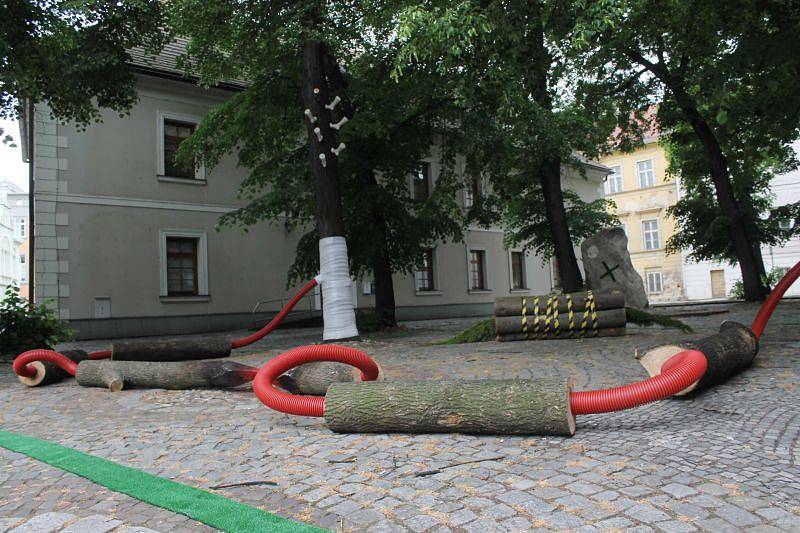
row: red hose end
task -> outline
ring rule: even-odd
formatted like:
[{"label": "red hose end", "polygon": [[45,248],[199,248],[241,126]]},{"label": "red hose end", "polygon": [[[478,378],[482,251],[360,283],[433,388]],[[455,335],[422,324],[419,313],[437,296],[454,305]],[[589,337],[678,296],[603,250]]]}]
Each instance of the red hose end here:
[{"label": "red hose end", "polygon": [[40,361],[54,363],[70,375],[74,376],[77,370],[77,364],[65,356],[55,351],[42,349],[33,349],[25,352],[19,355],[14,361],[12,367],[13,371],[19,376],[24,378],[33,379],[37,377],[37,368],[28,365],[33,362]]},{"label": "red hose end", "polygon": [[324,397],[288,394],[275,388],[273,384],[280,375],[300,365],[313,362],[325,361],[338,362],[351,365],[362,371],[362,380],[370,381],[377,379],[380,371],[378,365],[365,353],[350,347],[327,344],[297,347],[282,354],[267,362],[257,373],[253,382],[254,392],[261,402],[273,409],[288,414],[320,417],[324,416]]}]

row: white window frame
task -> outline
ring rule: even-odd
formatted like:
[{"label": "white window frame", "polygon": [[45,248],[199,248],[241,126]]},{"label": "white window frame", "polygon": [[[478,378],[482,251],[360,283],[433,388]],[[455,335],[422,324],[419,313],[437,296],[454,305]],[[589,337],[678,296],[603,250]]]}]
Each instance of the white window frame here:
[{"label": "white window frame", "polygon": [[[647,292],[649,294],[662,294],[664,291],[663,274],[661,270],[646,270]],[[652,281],[658,278],[658,286],[659,290],[653,290],[654,283]]]},{"label": "white window frame", "polygon": [[415,187],[416,175],[419,170],[415,170],[412,174],[409,175],[408,183],[409,189],[409,194],[411,199],[417,201],[426,201],[433,195],[434,181],[434,166],[432,162],[428,160],[423,160],[419,161],[419,165],[428,165],[428,198],[422,200],[417,198],[415,192]]},{"label": "white window frame", "polygon": [[[470,208],[475,204],[475,200],[471,184],[467,184],[467,185],[463,190],[463,206],[466,208]],[[484,182],[482,178],[477,178],[478,188],[478,192],[479,196],[483,197],[485,193],[484,186]]]},{"label": "white window frame", "polygon": [[[619,169],[619,173],[615,171],[607,176],[606,185],[606,190],[607,194],[614,194],[624,192],[624,180],[622,168],[622,164],[617,164],[615,165],[607,165],[612,169]],[[611,184],[618,183],[618,187],[616,188]]]},{"label": "white window frame", "polygon": [[27,255],[25,254],[18,254],[18,263],[20,271],[19,277],[20,283],[27,283],[28,274],[28,270]]},{"label": "white window frame", "polygon": [[[175,229],[161,229],[159,232],[159,262],[160,284],[160,295],[162,298],[194,300],[201,298],[207,298],[209,295],[208,284],[208,264],[207,233],[203,231]],[[168,237],[187,238],[194,238],[198,240],[197,259],[198,294],[190,296],[169,296],[168,291],[167,260],[167,248],[166,243]]]},{"label": "white window frame", "polygon": [[414,291],[416,296],[442,295],[439,273],[439,257],[438,248],[434,246],[430,249],[431,251],[433,267],[433,290],[421,290],[418,288],[417,275],[418,270],[415,269],[412,279]]},{"label": "white window frame", "polygon": [[[509,286],[510,292],[516,292],[527,291],[530,289],[528,281],[527,255],[522,249],[510,249],[508,252],[508,266]],[[523,258],[522,265],[522,276],[523,286],[519,288],[514,288],[512,253],[521,253]]]},{"label": "white window frame", "polygon": [[[490,280],[492,279],[490,274],[489,257],[487,249],[481,246],[468,246],[466,249],[467,285],[468,293],[485,293],[493,290]],[[476,288],[472,288],[470,267],[471,255],[473,251],[483,251],[483,268],[484,284],[485,288],[481,289]]]},{"label": "white window frame", "polygon": [[[644,250],[657,250],[661,249],[660,226],[659,219],[655,218],[653,219],[646,219],[641,221],[642,225],[642,245]],[[645,225],[651,222],[655,222],[655,229],[648,230]],[[651,238],[651,242],[655,242],[656,246],[648,246],[648,234]],[[653,233],[655,235],[655,239],[652,238]]]},{"label": "white window frame", "polygon": [[[27,236],[27,222],[26,217],[13,217],[13,221],[14,237],[21,239],[25,239]],[[22,231],[19,231],[21,227]]]},{"label": "white window frame", "polygon": [[[651,188],[655,186],[656,182],[654,160],[651,158],[636,161],[636,165],[637,175],[639,179],[639,184],[641,189]],[[652,177],[652,184],[646,185],[643,184],[642,176],[643,172],[639,166],[643,163],[649,163],[651,168],[645,170],[644,173],[651,173]]]},{"label": "white window frame", "polygon": [[157,167],[157,176],[159,181],[189,184],[202,185],[206,184],[206,176],[204,164],[198,164],[195,171],[195,178],[184,178],[165,175],[164,142],[164,126],[165,120],[172,120],[194,124],[196,127],[201,121],[203,117],[198,116],[167,111],[157,110],[157,151],[156,155]]},{"label": "white window frame", "polygon": [[362,280],[362,294],[365,295],[373,295],[375,294],[374,285],[374,280]]}]

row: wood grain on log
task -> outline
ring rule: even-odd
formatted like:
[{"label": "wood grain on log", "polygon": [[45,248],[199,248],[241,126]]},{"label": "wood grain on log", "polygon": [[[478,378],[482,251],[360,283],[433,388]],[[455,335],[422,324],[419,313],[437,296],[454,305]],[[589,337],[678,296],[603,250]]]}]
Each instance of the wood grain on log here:
[{"label": "wood grain on log", "polygon": [[541,336],[537,339],[533,334],[529,333],[527,337],[522,333],[514,333],[498,334],[496,340],[500,342],[523,341],[546,340],[555,340],[559,339],[564,340],[587,339],[603,337],[617,337],[626,335],[626,327],[619,327],[617,328],[609,328],[597,330],[597,335],[593,335],[591,331],[587,336],[580,336],[576,334],[570,337],[562,332],[560,335],[551,334],[547,336]]},{"label": "wood grain on log", "polygon": [[[324,396],[332,383],[349,382],[361,382],[361,371],[349,365],[333,362],[317,362],[302,365],[291,370],[278,378],[278,385],[294,394],[300,394]],[[383,381],[383,372],[381,368],[377,381]]]},{"label": "wood grain on log", "polygon": [[[27,365],[36,369],[36,375],[30,378],[18,375],[18,379],[27,386],[33,387],[46,385],[61,381],[72,376],[53,363],[42,361],[35,361]],[[88,353],[82,350],[69,350],[58,352],[75,362],[80,362],[89,359]]]},{"label": "wood grain on log", "polygon": [[114,341],[111,346],[112,354],[112,359],[122,361],[154,361],[159,362],[210,359],[228,357],[231,352],[230,340],[223,337],[206,337],[202,338],[137,339],[133,340]]},{"label": "wood grain on log", "polygon": [[[495,316],[522,316],[522,296],[496,298],[494,303]],[[595,306],[597,311],[625,308],[625,297],[623,292],[609,292],[607,293],[594,293]],[[583,291],[578,293],[571,293],[573,311],[583,311],[588,293]],[[568,312],[568,304],[566,294],[560,294],[557,300],[559,314]],[[534,315],[534,299],[538,296],[525,296],[528,314]],[[541,314],[545,312],[548,299],[551,295],[538,295]]]},{"label": "wood grain on log", "polygon": [[688,349],[700,350],[706,357],[708,365],[706,372],[700,380],[676,395],[682,396],[694,391],[698,393],[702,391],[722,383],[731,377],[739,373],[751,365],[758,351],[758,342],[755,336],[748,327],[736,322],[724,322],[721,326],[719,333],[697,340],[661,346],[649,350],[639,360],[651,377],[660,374],[663,364],[675,354]]},{"label": "wood grain on log", "polygon": [[[603,329],[624,327],[627,321],[625,308],[597,311],[597,329]],[[523,316],[497,316],[495,320],[495,330],[497,334],[516,333],[524,333]],[[553,317],[528,315],[526,319],[528,332],[531,337],[535,337],[536,321],[538,317],[538,332],[544,335],[548,318],[550,319],[549,329],[550,333],[556,329]],[[568,336],[570,330],[568,313],[558,314],[559,329],[564,336]],[[583,318],[583,312],[573,314],[573,336],[577,336],[581,330]],[[587,331],[593,330],[591,315],[587,320]]]},{"label": "wood grain on log", "polygon": [[225,388],[234,387],[252,381],[257,369],[229,360],[208,360],[169,362],[122,361],[108,359],[83,361],[79,364],[76,379],[81,386],[108,387],[115,391],[127,387],[174,389]]},{"label": "wood grain on log", "polygon": [[325,398],[325,420],[331,430],[343,433],[376,433],[393,432],[416,433],[456,433],[572,436],[575,430],[575,419],[571,412],[569,400],[569,383],[562,379],[537,379],[539,380],[481,381],[385,382],[335,383],[330,386]]}]

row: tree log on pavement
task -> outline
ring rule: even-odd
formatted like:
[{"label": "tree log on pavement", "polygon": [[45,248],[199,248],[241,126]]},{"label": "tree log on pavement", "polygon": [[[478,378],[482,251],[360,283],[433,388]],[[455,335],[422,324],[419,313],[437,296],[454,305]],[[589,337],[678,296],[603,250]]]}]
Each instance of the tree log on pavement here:
[{"label": "tree log on pavement", "polygon": [[[282,388],[294,394],[300,394],[324,396],[332,383],[361,382],[361,371],[349,365],[333,362],[316,362],[302,365],[293,369],[279,377],[277,381]],[[383,373],[382,368],[379,372],[378,381],[383,380]]]},{"label": "tree log on pavement", "polygon": [[[494,306],[495,316],[522,316],[522,296],[496,298]],[[598,311],[625,308],[625,295],[621,292],[594,293],[595,309]],[[573,312],[584,311],[586,304],[587,292],[571,293]],[[558,313],[568,313],[568,302],[566,294],[560,294],[557,299]],[[527,314],[534,315],[534,302],[536,295],[525,296],[527,309]],[[539,314],[545,314],[547,301],[551,295],[539,295]]]},{"label": "tree log on pavement", "polygon": [[575,430],[575,419],[570,409],[568,381],[561,379],[539,379],[535,380],[517,380],[465,381],[333,383],[325,396],[325,420],[331,430],[342,433],[378,433],[391,432],[416,433],[462,433],[508,435],[548,435],[571,436]]},{"label": "tree log on pavement", "polygon": [[231,350],[230,340],[224,337],[204,337],[198,338],[139,339],[133,340],[114,341],[111,346],[112,359],[120,361],[150,361],[159,362],[210,359],[229,357]]},{"label": "tree log on pavement", "polygon": [[257,369],[229,360],[208,360],[173,362],[125,361],[107,359],[83,361],[79,364],[76,379],[80,385],[94,387],[107,387],[114,391],[120,390],[124,387],[157,388],[179,390],[183,389],[226,388],[234,387],[252,381]]},{"label": "tree log on pavement", "polygon": [[500,342],[523,341],[563,339],[571,340],[587,338],[612,337],[624,336],[626,333],[626,327],[620,327],[616,328],[612,328],[598,329],[596,336],[590,329],[585,336],[577,333],[570,337],[562,331],[560,335],[555,335],[552,331],[548,336],[540,335],[538,338],[530,332],[527,336],[522,333],[512,333],[498,334],[496,340]]},{"label": "tree log on pavement", "polygon": [[[536,316],[528,315],[524,322],[522,316],[501,316],[495,317],[495,329],[498,334],[517,333],[524,333],[524,328],[527,323],[527,330],[531,337],[535,337],[536,322],[538,317],[538,332],[543,335],[547,326],[547,320],[550,320],[548,331],[552,333],[556,330],[555,321],[552,316]],[[597,329],[619,328],[626,326],[627,316],[624,308],[596,312]],[[559,331],[563,337],[568,337],[570,329],[570,322],[568,313],[558,314]],[[581,331],[584,315],[583,311],[572,315],[573,336],[577,336]],[[592,315],[587,316],[586,335],[590,335],[591,330],[594,329]]]}]

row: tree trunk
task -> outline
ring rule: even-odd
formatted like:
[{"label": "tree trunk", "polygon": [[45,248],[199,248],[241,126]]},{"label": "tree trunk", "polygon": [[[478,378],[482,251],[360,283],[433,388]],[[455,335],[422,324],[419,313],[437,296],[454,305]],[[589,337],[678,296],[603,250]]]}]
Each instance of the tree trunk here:
[{"label": "tree trunk", "polygon": [[[345,235],[342,211],[340,186],[338,172],[338,159],[330,150],[336,146],[334,131],[331,127],[331,112],[323,106],[331,100],[330,93],[324,70],[326,51],[323,43],[309,40],[302,44],[301,56],[302,98],[305,106],[316,120],[305,119],[309,144],[309,160],[314,180],[316,203],[316,219],[319,238]],[[307,23],[316,27],[316,19]],[[320,139],[314,129],[319,128]],[[324,163],[320,156],[324,156]]]},{"label": "tree trunk", "polygon": [[499,342],[526,341],[547,340],[566,340],[589,339],[603,337],[620,337],[626,335],[626,326],[594,330],[590,330],[585,334],[576,333],[571,337],[567,334],[556,335],[552,333],[545,335],[536,336],[530,332],[527,335],[522,333],[512,333],[498,334],[495,339]]},{"label": "tree trunk", "polygon": [[723,214],[729,221],[729,236],[740,267],[746,300],[751,301],[762,301],[770,290],[762,283],[761,274],[765,271],[759,243],[752,243],[748,237],[744,220],[734,193],[726,157],[713,130],[699,112],[695,102],[685,89],[682,79],[673,75],[664,64],[651,62],[634,51],[627,51],[629,57],[651,71],[672,93],[685,118],[701,142],[708,156],[710,171],[718,203]]},{"label": "tree trunk", "polygon": [[561,185],[561,163],[559,158],[547,158],[540,167],[539,174],[545,205],[546,214],[550,230],[562,288],[564,292],[573,292],[580,291],[583,287],[583,279],[578,264],[568,222]]},{"label": "tree trunk", "polygon": [[705,338],[694,341],[662,346],[650,350],[639,360],[651,377],[660,374],[664,363],[679,352],[690,349],[700,350],[706,356],[708,367],[701,379],[676,395],[681,396],[693,391],[697,393],[722,383],[749,367],[757,354],[758,350],[758,340],[749,328],[736,322],[724,322],[720,328],[720,332]]},{"label": "tree trunk", "polygon": [[[561,157],[545,156],[537,168],[545,204],[546,216],[550,230],[562,286],[564,292],[575,292],[583,289],[583,280],[578,264],[568,224],[561,185]],[[548,89],[548,75],[552,59],[545,41],[544,22],[540,0],[529,0],[530,12],[529,63],[530,67],[526,73],[526,85],[537,105],[547,112],[552,113],[553,101]]]},{"label": "tree trunk", "polygon": [[[590,335],[593,329],[617,328],[626,326],[626,312],[624,308],[601,311],[594,313],[574,312],[571,321],[568,313],[558,314],[558,328],[552,315],[527,315],[523,318],[522,316],[503,316],[495,317],[495,330],[497,334],[516,333],[524,333],[526,329],[533,338],[537,332],[543,334],[548,333],[554,335],[557,330],[566,338],[571,329],[575,335],[582,334]],[[586,318],[584,326],[584,314]],[[569,327],[572,321],[572,328]]]},{"label": "tree trunk", "polygon": [[156,361],[164,362],[222,358],[230,356],[231,350],[231,343],[229,339],[224,337],[206,337],[197,339],[185,338],[149,339],[118,340],[111,343],[111,359],[129,361]]},{"label": "tree trunk", "polygon": [[174,362],[117,361],[109,359],[83,361],[78,366],[76,380],[81,386],[98,387],[106,387],[116,392],[125,387],[156,388],[176,390],[210,388],[230,388],[252,381],[258,369],[229,360],[209,360]]},{"label": "tree trunk", "polygon": [[538,379],[534,380],[486,381],[334,383],[329,388],[325,398],[325,420],[331,431],[347,433],[377,433],[392,432],[415,433],[462,433],[508,435],[547,435],[572,436],[575,430],[575,419],[571,412],[569,397],[570,387],[565,379]]},{"label": "tree trunk", "polygon": [[375,310],[382,320],[385,325],[391,327],[396,325],[396,307],[393,283],[392,269],[387,250],[385,248],[380,252],[375,254],[373,258],[373,268],[375,295]]},{"label": "tree trunk", "polygon": [[[522,316],[523,298],[525,301],[526,314],[536,315],[536,299],[538,298],[539,314],[545,314],[548,299],[553,295],[528,295],[524,296],[496,297],[494,304],[494,316]],[[622,292],[594,293],[595,310],[600,311],[625,308],[625,296]],[[587,292],[578,292],[580,293],[559,294],[556,299],[555,304],[558,308],[559,313],[564,313],[569,311],[568,301],[571,300],[573,312],[581,312],[586,308]]]},{"label": "tree trunk", "polygon": [[[354,367],[346,364],[334,362],[314,362],[301,365],[280,376],[277,381],[280,387],[294,394],[318,395],[324,396],[331,384],[341,382],[361,382],[361,371]],[[382,381],[384,378],[382,369],[379,369],[378,381]]]}]

